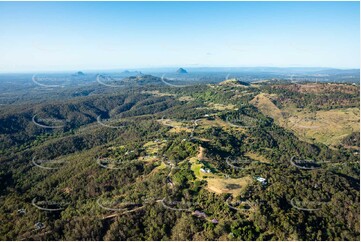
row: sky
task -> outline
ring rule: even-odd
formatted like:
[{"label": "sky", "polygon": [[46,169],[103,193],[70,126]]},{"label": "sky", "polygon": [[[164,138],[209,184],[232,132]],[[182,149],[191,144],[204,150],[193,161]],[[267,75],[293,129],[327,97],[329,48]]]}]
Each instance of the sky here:
[{"label": "sky", "polygon": [[278,67],[313,67],[360,68],[360,2],[0,2],[0,72],[87,70],[128,69],[162,67],[257,67],[261,66]]}]

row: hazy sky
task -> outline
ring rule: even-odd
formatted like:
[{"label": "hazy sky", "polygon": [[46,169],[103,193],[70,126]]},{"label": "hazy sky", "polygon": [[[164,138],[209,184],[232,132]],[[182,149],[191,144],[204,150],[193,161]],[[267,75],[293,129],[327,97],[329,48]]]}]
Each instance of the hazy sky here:
[{"label": "hazy sky", "polygon": [[359,2],[220,2],[169,2],[165,3],[137,2],[103,2],[99,3],[45,2],[0,2],[0,72],[25,71],[113,69],[150,67],[249,66],[284,66],[358,68],[360,64],[360,45]]}]

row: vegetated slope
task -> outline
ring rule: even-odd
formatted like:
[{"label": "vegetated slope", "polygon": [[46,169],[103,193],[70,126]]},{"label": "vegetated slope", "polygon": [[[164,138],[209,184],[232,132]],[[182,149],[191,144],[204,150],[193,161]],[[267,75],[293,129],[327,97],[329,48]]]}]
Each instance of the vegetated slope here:
[{"label": "vegetated slope", "polygon": [[[0,190],[2,202],[0,217],[3,222],[0,228],[1,239],[51,240],[289,240],[359,240],[359,157],[346,148],[331,149],[321,144],[312,144],[299,139],[249,103],[259,93],[258,89],[241,87],[233,88],[218,86],[198,86],[182,88],[159,87],[160,93],[172,93],[176,96],[162,96],[128,90],[122,93],[83,98],[25,108],[21,111],[11,110],[1,116],[3,141],[17,139],[11,146],[7,142],[2,149],[2,167],[0,175]],[[68,120],[65,126],[59,129],[44,129],[31,122],[32,114],[39,114],[39,122],[55,122],[52,118]],[[209,104],[236,105],[231,109],[218,109]],[[266,178],[267,184],[259,183],[258,177]],[[178,101],[181,96],[193,97],[184,101]],[[312,160],[305,164],[302,159]]]},{"label": "vegetated slope", "polygon": [[235,79],[230,79],[220,82],[219,85],[228,86],[250,86],[250,83],[245,82],[238,80],[234,78]]}]

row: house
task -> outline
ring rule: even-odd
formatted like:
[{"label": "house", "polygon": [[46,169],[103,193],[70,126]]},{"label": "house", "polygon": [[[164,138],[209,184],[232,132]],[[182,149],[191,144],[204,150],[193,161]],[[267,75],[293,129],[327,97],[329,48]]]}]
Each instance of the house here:
[{"label": "house", "polygon": [[204,169],[202,168],[199,170],[204,173],[211,173],[211,170],[207,168]]},{"label": "house", "polygon": [[26,214],[26,210],[22,208],[23,209],[19,209],[16,211],[20,214]]},{"label": "house", "polygon": [[258,176],[254,178],[263,185],[267,185],[267,180],[265,178]]},{"label": "house", "polygon": [[201,212],[197,210],[195,210],[194,213],[195,216],[205,218],[208,216],[203,212]]},{"label": "house", "polygon": [[213,219],[210,221],[214,224],[218,224],[219,221],[217,219]]},{"label": "house", "polygon": [[37,230],[40,229],[44,228],[45,226],[43,223],[39,222],[37,222],[34,226]]}]

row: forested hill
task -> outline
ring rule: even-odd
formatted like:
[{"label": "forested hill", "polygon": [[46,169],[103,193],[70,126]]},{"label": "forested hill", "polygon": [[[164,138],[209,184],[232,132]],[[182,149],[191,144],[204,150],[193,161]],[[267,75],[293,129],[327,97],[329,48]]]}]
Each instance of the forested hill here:
[{"label": "forested hill", "polygon": [[[262,83],[245,85],[235,84],[181,85],[165,78],[127,77],[121,87],[114,87],[120,80],[104,78],[99,81],[111,86],[94,83],[88,86],[58,88],[56,96],[44,94],[41,98],[33,94],[35,102],[20,98],[0,106],[0,193],[1,197],[0,218],[0,239],[5,240],[359,240],[360,187],[359,180],[359,87],[347,84],[289,83]],[[126,82],[135,82],[140,85],[125,86]]]}]

